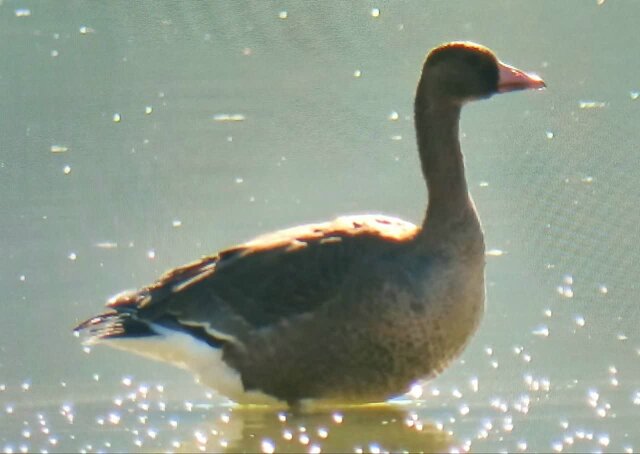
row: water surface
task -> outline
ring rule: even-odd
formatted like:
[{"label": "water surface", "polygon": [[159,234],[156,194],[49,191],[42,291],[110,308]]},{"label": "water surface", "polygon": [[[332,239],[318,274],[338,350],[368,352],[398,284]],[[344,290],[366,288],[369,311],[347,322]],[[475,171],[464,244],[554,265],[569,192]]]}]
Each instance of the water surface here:
[{"label": "water surface", "polygon": [[[312,5],[295,2],[98,2],[6,0],[0,2],[0,234],[0,283],[3,293],[0,339],[0,449],[7,451],[307,450],[542,451],[638,451],[640,444],[640,347],[637,278],[640,270],[638,233],[640,91],[637,26],[640,3],[606,1],[518,2],[320,2]],[[544,93],[519,93],[468,106],[463,115],[462,129],[469,183],[485,227],[488,249],[488,307],[485,320],[463,357],[438,379],[414,390],[414,396],[387,407],[316,409],[300,414],[261,409],[233,409],[223,398],[197,385],[187,373],[100,347],[87,354],[70,332],[75,323],[98,311],[108,295],[148,283],[163,271],[270,230],[351,213],[380,212],[420,223],[427,199],[416,156],[412,123],[412,96],[426,50],[452,39],[470,39],[490,46],[507,62],[543,75],[549,87]]]}]

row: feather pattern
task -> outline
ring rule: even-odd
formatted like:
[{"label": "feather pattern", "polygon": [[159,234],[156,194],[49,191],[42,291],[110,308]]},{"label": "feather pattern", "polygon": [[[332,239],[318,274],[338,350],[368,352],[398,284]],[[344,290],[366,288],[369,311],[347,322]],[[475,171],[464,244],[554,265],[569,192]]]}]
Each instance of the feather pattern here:
[{"label": "feather pattern", "polygon": [[[332,222],[300,226],[261,236],[247,243],[174,269],[161,276],[156,282],[135,292],[127,291],[113,297],[107,304],[110,310],[79,325],[76,330],[91,328],[100,337],[109,337],[117,334],[112,326],[133,318],[163,325],[203,326],[233,336],[241,337],[249,329],[268,327],[283,319],[300,315],[312,311],[338,293],[351,267],[357,266],[372,254],[380,255],[388,245],[409,239],[417,233],[417,226],[401,220],[381,215],[341,217]],[[96,326],[110,325],[110,331],[96,330]]]}]

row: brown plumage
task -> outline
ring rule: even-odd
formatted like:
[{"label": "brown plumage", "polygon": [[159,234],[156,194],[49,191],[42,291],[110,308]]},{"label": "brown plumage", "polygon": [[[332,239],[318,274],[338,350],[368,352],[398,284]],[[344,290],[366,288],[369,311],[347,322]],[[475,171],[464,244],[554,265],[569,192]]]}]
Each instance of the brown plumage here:
[{"label": "brown plumage", "polygon": [[484,308],[484,247],[482,231],[466,183],[458,136],[459,110],[469,100],[485,98],[500,92],[544,87],[542,80],[500,63],[490,50],[472,43],[456,42],[437,47],[427,57],[416,95],[415,118],[418,146],[430,200],[422,227],[381,215],[341,217],[332,222],[302,226],[273,233],[165,273],[158,281],[138,291],[119,294],[108,303],[109,310],[79,325],[75,330],[88,332],[90,342],[99,341],[193,370],[200,379],[236,401],[256,402],[271,398],[294,403],[304,399],[330,399],[348,401],[379,401],[405,392],[414,380],[435,376],[460,354],[478,325]]}]

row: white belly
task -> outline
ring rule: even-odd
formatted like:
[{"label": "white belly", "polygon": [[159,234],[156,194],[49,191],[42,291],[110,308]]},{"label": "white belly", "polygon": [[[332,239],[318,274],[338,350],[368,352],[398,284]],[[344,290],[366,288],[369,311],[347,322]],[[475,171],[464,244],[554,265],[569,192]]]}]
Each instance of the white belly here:
[{"label": "white belly", "polygon": [[183,369],[188,370],[195,374],[199,382],[217,391],[222,395],[238,403],[245,404],[267,405],[282,404],[278,399],[256,391],[245,391],[240,375],[223,361],[221,349],[217,349],[185,333],[172,330],[156,325],[151,325],[152,329],[159,334],[155,336],[132,338],[115,338],[98,341],[112,347],[130,352],[159,361],[166,362]]}]

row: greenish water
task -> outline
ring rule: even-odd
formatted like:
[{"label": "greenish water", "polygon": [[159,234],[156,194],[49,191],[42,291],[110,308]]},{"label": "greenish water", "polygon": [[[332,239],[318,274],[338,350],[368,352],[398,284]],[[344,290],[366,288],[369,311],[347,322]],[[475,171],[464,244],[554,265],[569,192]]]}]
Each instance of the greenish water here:
[{"label": "greenish water", "polygon": [[[194,451],[198,450],[383,451],[638,451],[640,447],[640,315],[636,277],[640,272],[639,236],[640,42],[636,36],[640,3],[630,1],[496,2],[91,2],[0,1],[0,284],[3,294],[0,328],[0,448],[4,451]],[[462,133],[470,187],[485,227],[488,249],[488,307],[484,322],[461,360],[409,400],[375,408],[315,408],[298,415],[263,409],[234,409],[179,370],[99,347],[86,354],[70,332],[74,324],[99,310],[108,295],[145,284],[167,269],[270,230],[351,213],[381,212],[419,223],[426,200],[416,155],[412,122],[412,96],[426,50],[453,39],[471,39],[493,48],[503,60],[543,76],[549,88],[544,92],[514,94],[471,105],[463,112]]]}]

